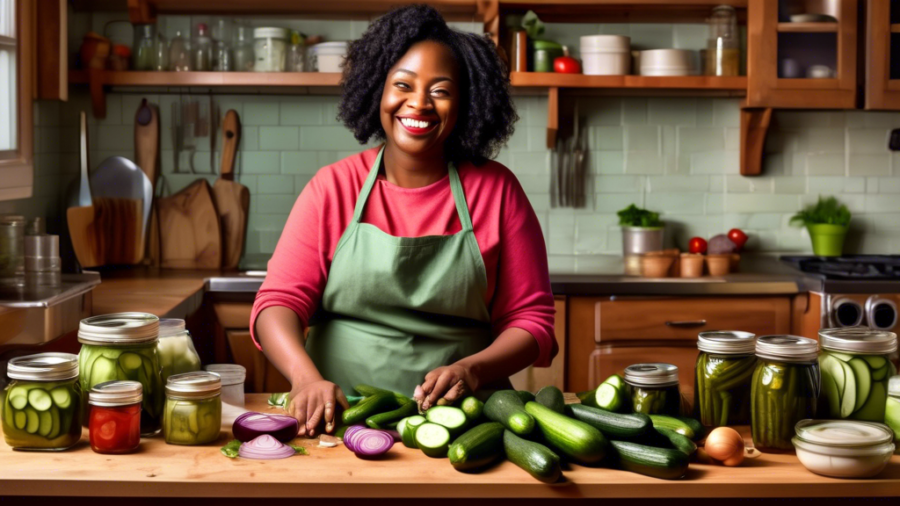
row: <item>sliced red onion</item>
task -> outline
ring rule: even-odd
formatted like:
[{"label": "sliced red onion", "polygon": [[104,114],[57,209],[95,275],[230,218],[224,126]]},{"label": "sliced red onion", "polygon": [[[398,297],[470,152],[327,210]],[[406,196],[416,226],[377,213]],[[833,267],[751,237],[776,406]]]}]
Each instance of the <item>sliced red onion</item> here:
[{"label": "sliced red onion", "polygon": [[354,449],[350,440],[351,436],[357,431],[367,428],[363,425],[354,425],[347,428],[343,435],[342,439],[345,445],[349,450],[353,451]]},{"label": "sliced red onion", "polygon": [[385,433],[386,432],[392,436],[394,440],[394,442],[400,442],[402,441],[402,437],[398,431],[394,430],[385,430]]},{"label": "sliced red onion", "polygon": [[284,443],[291,441],[298,435],[300,424],[293,416],[248,412],[242,414],[235,419],[232,429],[234,437],[242,442],[248,442],[262,435],[267,434]]},{"label": "sliced red onion", "polygon": [[384,430],[363,429],[354,433],[353,438],[353,450],[356,455],[361,458],[370,458],[377,457],[382,455],[391,449],[395,442],[393,436]]},{"label": "sliced red onion", "polygon": [[284,444],[268,434],[264,434],[250,441],[242,443],[237,454],[242,458],[262,460],[268,460],[281,459],[293,456],[297,451],[293,448]]}]

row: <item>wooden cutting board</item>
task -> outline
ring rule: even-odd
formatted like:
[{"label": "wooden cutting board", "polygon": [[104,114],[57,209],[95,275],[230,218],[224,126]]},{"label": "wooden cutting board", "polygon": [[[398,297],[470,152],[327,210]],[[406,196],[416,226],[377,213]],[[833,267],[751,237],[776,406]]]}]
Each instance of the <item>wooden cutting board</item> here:
[{"label": "wooden cutting board", "polygon": [[242,256],[245,239],[250,197],[248,188],[234,181],[234,164],[240,137],[240,122],[237,112],[229,109],[224,118],[222,127],[223,139],[223,149],[221,160],[220,176],[213,186],[213,190],[217,208],[221,222],[223,251],[222,268],[228,270],[236,269]]},{"label": "wooden cutting board", "polygon": [[74,250],[82,267],[93,267],[105,265],[131,265],[139,263],[143,257],[143,239],[141,235],[143,226],[143,201],[136,199],[93,198],[93,206],[68,208],[67,219]]},{"label": "wooden cutting board", "polygon": [[67,221],[69,232],[74,250],[79,263],[85,268],[103,265],[102,251],[98,247],[98,226],[95,222],[95,212],[93,206],[83,206],[81,207],[71,207],[67,209]]},{"label": "wooden cutting board", "polygon": [[[160,131],[159,114],[157,107],[143,99],[135,115],[135,162],[147,176],[150,181],[154,197],[156,194],[156,187],[159,174],[159,135]],[[154,202],[145,234],[146,246],[144,260],[151,265],[158,266],[160,261],[159,224],[156,202]]]},{"label": "wooden cutting board", "polygon": [[172,196],[158,199],[158,207],[160,228],[161,266],[165,268],[206,269],[219,269],[222,263],[222,248],[220,223],[210,186],[206,180],[199,179]]}]

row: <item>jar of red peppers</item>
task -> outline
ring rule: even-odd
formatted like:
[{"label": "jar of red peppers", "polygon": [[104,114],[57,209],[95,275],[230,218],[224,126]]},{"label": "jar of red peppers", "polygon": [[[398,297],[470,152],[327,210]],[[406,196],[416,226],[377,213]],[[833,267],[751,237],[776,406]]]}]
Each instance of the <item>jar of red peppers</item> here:
[{"label": "jar of red peppers", "polygon": [[94,386],[89,395],[90,412],[89,417],[90,445],[95,452],[103,454],[119,454],[130,453],[138,449],[140,443],[141,425],[141,404],[143,399],[141,382],[133,381],[109,381]]}]

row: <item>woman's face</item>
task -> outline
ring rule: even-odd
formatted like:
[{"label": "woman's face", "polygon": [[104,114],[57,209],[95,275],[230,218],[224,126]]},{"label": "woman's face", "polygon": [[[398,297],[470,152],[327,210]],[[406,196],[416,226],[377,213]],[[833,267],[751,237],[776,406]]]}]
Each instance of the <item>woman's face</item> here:
[{"label": "woman's face", "polygon": [[415,156],[429,155],[442,156],[444,142],[452,132],[456,122],[460,100],[458,64],[449,48],[435,41],[422,41],[413,45],[399,61],[389,70],[381,101],[381,122],[389,144],[393,144],[407,154]]}]

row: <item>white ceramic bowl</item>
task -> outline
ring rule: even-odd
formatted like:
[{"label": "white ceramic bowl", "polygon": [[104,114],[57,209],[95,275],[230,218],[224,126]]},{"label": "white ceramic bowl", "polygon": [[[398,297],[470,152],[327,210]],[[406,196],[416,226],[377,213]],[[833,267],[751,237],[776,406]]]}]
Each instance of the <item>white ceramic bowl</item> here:
[{"label": "white ceramic bowl", "polygon": [[614,35],[595,35],[580,37],[580,51],[583,65],[583,74],[588,75],[624,75],[629,73],[631,60],[630,53],[630,37]]},{"label": "white ceramic bowl", "polygon": [[878,423],[843,420],[802,420],[796,424],[796,435],[792,440],[798,459],[810,471],[816,474],[839,478],[866,478],[876,476],[885,468],[895,449],[892,430],[888,426]]},{"label": "white ceramic bowl", "polygon": [[681,76],[690,75],[694,72],[696,56],[696,51],[678,49],[658,49],[652,50],[640,51],[640,74],[652,76]]}]

